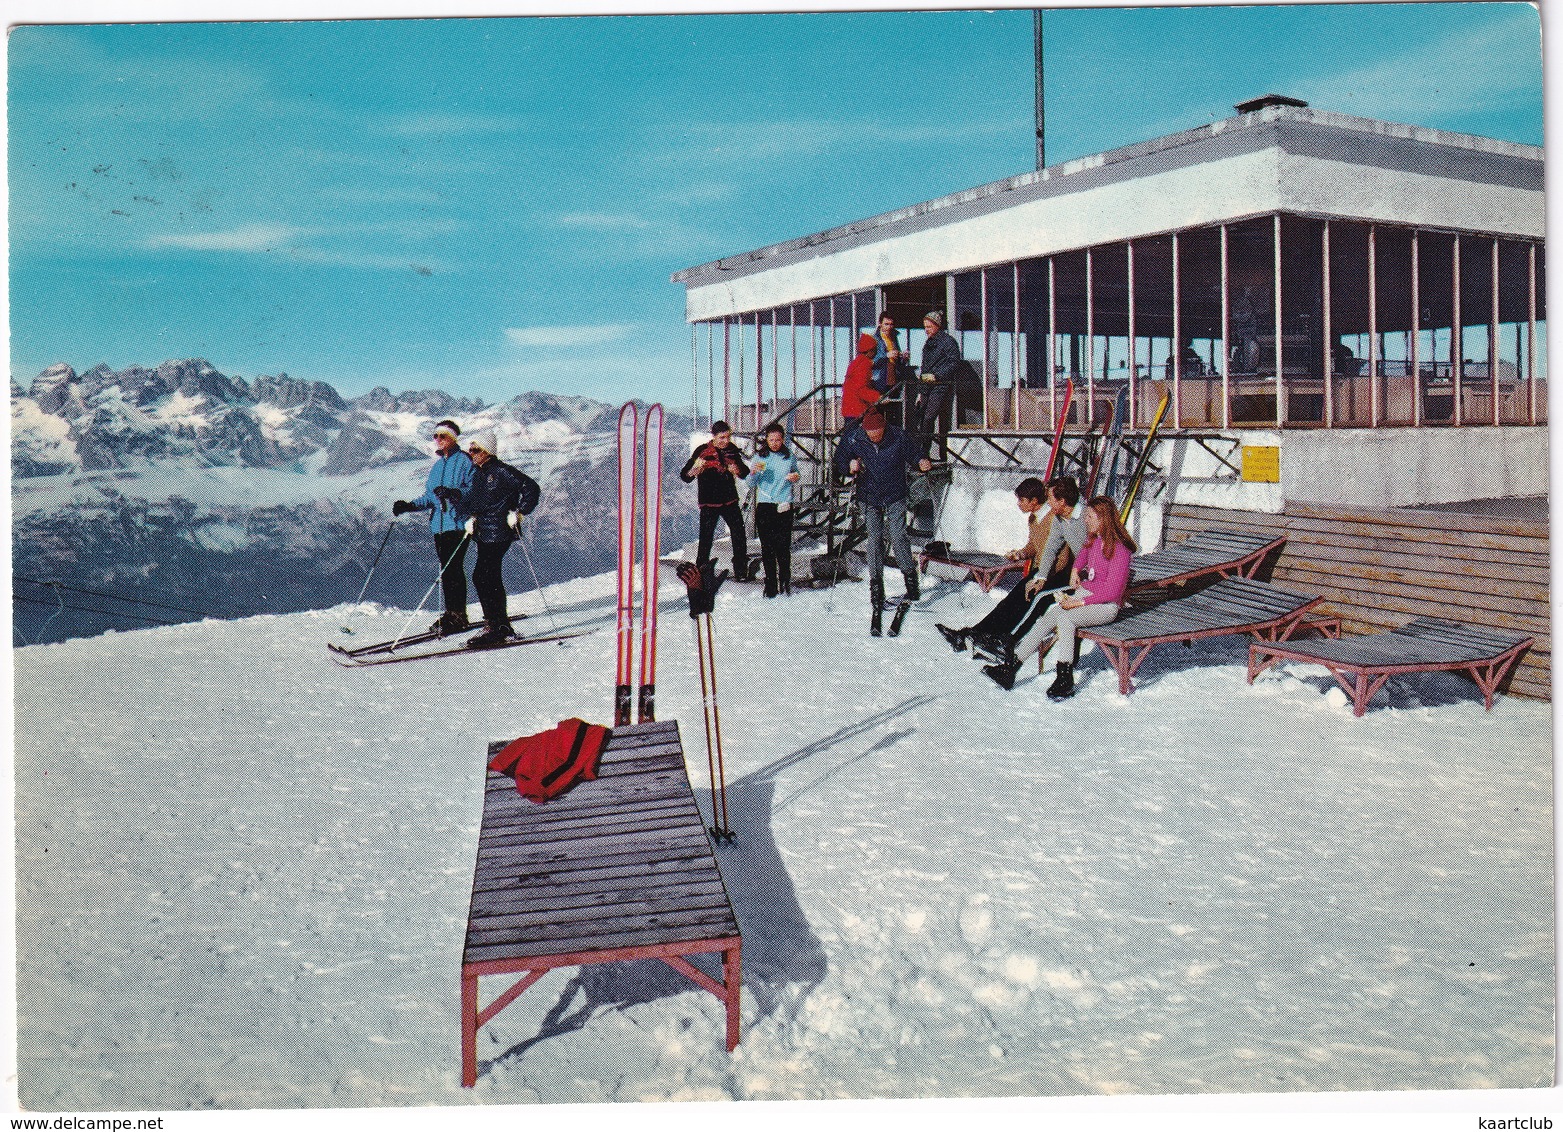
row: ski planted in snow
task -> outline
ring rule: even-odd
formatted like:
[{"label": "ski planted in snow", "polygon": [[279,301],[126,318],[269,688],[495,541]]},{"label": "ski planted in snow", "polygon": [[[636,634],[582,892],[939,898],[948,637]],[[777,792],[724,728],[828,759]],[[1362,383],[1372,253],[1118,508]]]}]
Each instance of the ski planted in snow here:
[{"label": "ski planted in snow", "polygon": [[1116,499],[1119,476],[1119,468],[1123,452],[1122,440],[1128,419],[1129,395],[1129,387],[1126,382],[1118,392],[1115,404],[1113,420],[1108,439],[1108,475],[1106,489],[1104,494],[1110,498]]},{"label": "ski planted in snow", "polygon": [[1149,462],[1150,454],[1170,402],[1171,390],[1165,390],[1163,394],[1148,431],[1138,460],[1129,481],[1120,511],[1120,521],[1126,521],[1135,500]]},{"label": "ski planted in snow", "polygon": [[[1103,423],[1101,432],[1102,444],[1092,460],[1085,483],[1081,487],[1081,499],[1088,501],[1093,495],[1103,461],[1111,444],[1111,432],[1114,415],[1114,409],[1110,405],[1107,411],[1108,419]],[[1088,440],[1095,434],[1095,426],[1087,435]]]},{"label": "ski planted in snow", "polygon": [[472,648],[465,644],[413,653],[397,652],[387,654],[350,656],[338,652],[333,654],[333,659],[340,665],[351,668],[374,666],[460,655],[482,655],[486,653],[519,646],[562,641],[585,635],[593,630],[586,629],[531,638],[513,637],[505,641],[483,648]]},{"label": "ski planted in snow", "polygon": [[1074,384],[1071,378],[1067,383],[1064,398],[1059,413],[1045,474],[1043,478],[1045,482],[1053,477],[1059,456],[1074,392]]},{"label": "ski planted in snow", "polygon": [[657,588],[660,551],[660,526],[664,413],[661,404],[653,404],[646,411],[642,436],[642,482],[641,505],[642,529],[642,597],[640,679],[637,723],[654,722],[654,706],[657,638]]},{"label": "ski planted in snow", "polygon": [[618,531],[616,631],[617,658],[615,688],[615,727],[622,727],[631,723],[631,683],[633,667],[633,647],[634,533],[637,425],[638,410],[632,401],[621,407],[618,424]]}]

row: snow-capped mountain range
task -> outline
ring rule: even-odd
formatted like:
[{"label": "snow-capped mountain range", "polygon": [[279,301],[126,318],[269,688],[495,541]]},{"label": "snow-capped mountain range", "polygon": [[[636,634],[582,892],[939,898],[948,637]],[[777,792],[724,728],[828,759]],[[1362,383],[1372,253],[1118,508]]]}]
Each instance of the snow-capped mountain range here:
[{"label": "snow-capped mountain range", "polygon": [[[13,643],[53,640],[150,623],[318,608],[355,598],[368,580],[365,598],[413,607],[435,579],[432,544],[423,514],[392,520],[390,503],[419,494],[432,457],[430,428],[443,417],[457,419],[466,435],[492,428],[503,458],[537,479],[544,491],[524,543],[527,553],[507,555],[505,576],[512,592],[531,587],[533,569],[545,582],[597,572],[611,564],[614,548],[616,407],[585,398],[528,392],[494,406],[434,389],[394,394],[384,387],[346,399],[329,384],[287,376],[229,377],[201,358],[115,371],[102,364],[79,374],[66,363],[44,369],[26,389],[12,384]],[[681,508],[676,476],[689,421],[669,414],[663,539],[683,540],[693,528],[693,507]]]}]

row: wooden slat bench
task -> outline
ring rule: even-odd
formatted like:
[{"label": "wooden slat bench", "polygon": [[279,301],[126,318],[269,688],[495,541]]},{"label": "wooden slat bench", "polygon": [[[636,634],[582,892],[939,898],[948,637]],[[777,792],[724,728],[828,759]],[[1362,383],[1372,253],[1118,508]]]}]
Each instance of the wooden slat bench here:
[{"label": "wooden slat bench", "polygon": [[1248,682],[1283,658],[1320,665],[1328,670],[1352,700],[1354,717],[1363,716],[1368,704],[1394,674],[1455,670],[1469,675],[1482,692],[1487,710],[1491,710],[1494,694],[1522,653],[1533,644],[1534,637],[1506,631],[1465,625],[1434,618],[1419,618],[1396,630],[1334,640],[1287,642],[1257,642],[1249,647]]},{"label": "wooden slat bench", "polygon": [[[739,1042],[741,976],[739,928],[686,774],[677,723],[669,721],[616,728],[600,762],[599,777],[541,805],[520,796],[511,777],[488,771],[461,975],[462,1085],[472,1087],[477,1077],[476,1032],[548,972],[558,967],[658,958],[723,1000],[726,1010],[726,1046],[730,1052]],[[479,977],[520,973],[524,976],[482,1009],[479,1003]],[[720,952],[723,970],[720,981],[696,968],[687,957]],[[506,744],[491,743],[489,758]]]},{"label": "wooden slat bench", "polygon": [[962,571],[980,586],[984,593],[990,592],[1009,572],[1023,573],[1027,566],[1025,560],[1012,560],[994,553],[973,550],[969,551],[952,551],[947,554],[930,554],[925,551],[919,554],[919,570],[926,574],[929,563],[938,563]]},{"label": "wooden slat bench", "polygon": [[1199,592],[1144,608],[1126,607],[1117,620],[1103,626],[1078,629],[1077,638],[1098,643],[1119,677],[1119,693],[1127,695],[1133,691],[1132,677],[1153,647],[1160,644],[1247,633],[1268,641],[1286,640],[1302,625],[1305,615],[1324,599],[1245,578],[1226,578]]},{"label": "wooden slat bench", "polygon": [[1234,576],[1252,578],[1269,554],[1285,543],[1287,536],[1229,530],[1208,530],[1135,559],[1132,565],[1129,592],[1178,585],[1212,574],[1224,578]]}]

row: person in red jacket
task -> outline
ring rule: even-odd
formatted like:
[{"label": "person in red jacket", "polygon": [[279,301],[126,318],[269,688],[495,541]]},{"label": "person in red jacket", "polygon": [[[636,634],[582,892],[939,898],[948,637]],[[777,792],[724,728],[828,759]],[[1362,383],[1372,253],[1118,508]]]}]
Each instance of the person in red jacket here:
[{"label": "person in red jacket", "polygon": [[841,437],[849,436],[860,423],[868,408],[880,400],[882,393],[872,385],[872,366],[877,344],[875,336],[865,332],[860,336],[857,355],[849,365],[844,378],[841,399],[841,408],[844,424]]},{"label": "person in red jacket", "polygon": [[715,421],[712,426],[712,440],[697,447],[681,471],[682,481],[696,483],[700,519],[697,549],[697,566],[711,561],[712,546],[718,522],[725,522],[731,537],[734,581],[747,581],[749,572],[744,520],[736,484],[749,476],[749,469],[737,447],[733,445],[731,427],[726,421]]}]

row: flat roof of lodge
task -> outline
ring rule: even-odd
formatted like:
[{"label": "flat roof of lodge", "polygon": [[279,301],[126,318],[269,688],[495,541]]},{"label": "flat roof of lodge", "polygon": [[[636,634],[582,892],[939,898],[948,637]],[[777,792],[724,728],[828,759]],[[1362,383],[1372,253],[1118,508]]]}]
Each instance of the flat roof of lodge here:
[{"label": "flat roof of lodge", "polygon": [[1398,174],[1541,193],[1544,188],[1544,152],[1540,147],[1315,109],[1272,104],[1265,108],[1166,136],[1047,167],[852,222],[814,234],[731,255],[673,273],[671,281],[697,288],[802,262],[1037,201],[1273,148],[1290,157],[1348,163]]}]

